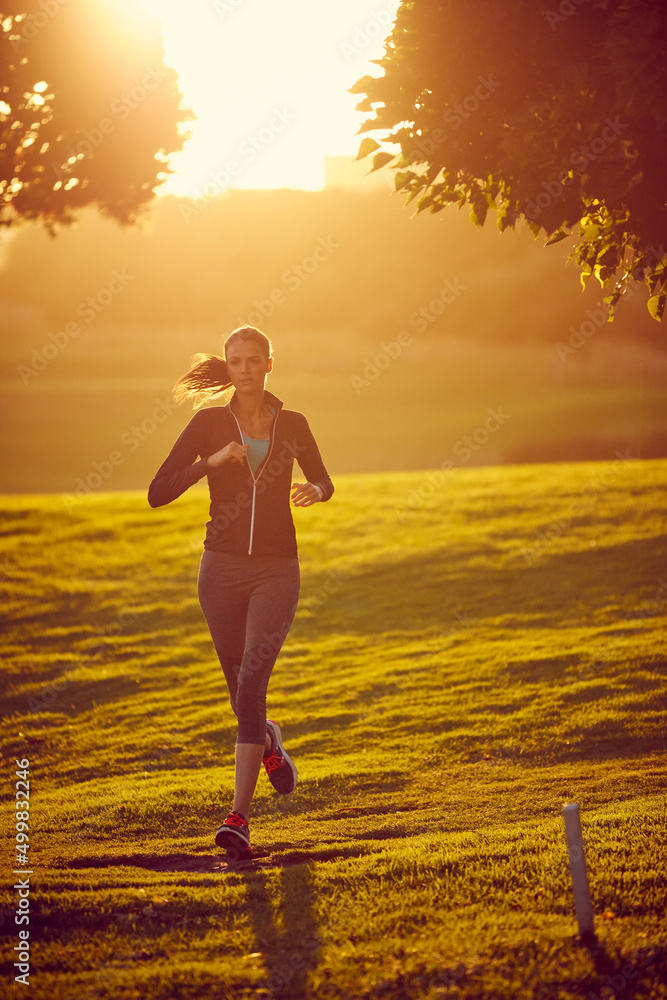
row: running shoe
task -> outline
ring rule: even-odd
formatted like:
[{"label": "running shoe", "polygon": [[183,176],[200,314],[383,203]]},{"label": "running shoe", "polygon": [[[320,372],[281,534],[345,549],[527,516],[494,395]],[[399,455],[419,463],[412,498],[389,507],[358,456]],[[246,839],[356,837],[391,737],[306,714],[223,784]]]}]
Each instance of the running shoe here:
[{"label": "running shoe", "polygon": [[217,846],[224,849],[233,857],[239,857],[249,851],[250,847],[249,828],[246,820],[242,813],[231,811],[217,831],[215,837],[215,842]]},{"label": "running shoe", "polygon": [[280,728],[275,721],[267,720],[267,730],[271,738],[271,750],[263,758],[263,764],[270,781],[277,792],[286,796],[293,792],[297,783],[297,769],[282,745]]}]

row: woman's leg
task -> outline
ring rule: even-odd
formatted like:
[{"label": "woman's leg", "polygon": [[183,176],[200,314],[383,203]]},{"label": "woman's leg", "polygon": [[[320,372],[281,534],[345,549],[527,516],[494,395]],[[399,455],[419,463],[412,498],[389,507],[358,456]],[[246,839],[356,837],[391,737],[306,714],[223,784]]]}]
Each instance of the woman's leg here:
[{"label": "woman's leg", "polygon": [[250,590],[243,582],[238,566],[224,554],[205,550],[202,556],[198,579],[198,598],[206,621],[226,680],[232,709],[236,713],[237,678],[244,652],[246,637],[246,619]]},{"label": "woman's leg", "polygon": [[299,565],[296,559],[230,557],[220,553],[205,551],[202,557],[198,583],[199,599],[228,685],[231,705],[238,719],[236,758],[234,811],[241,812],[247,820],[264,753],[272,747],[266,728],[266,693],[272,669],[294,617],[299,595]]},{"label": "woman's leg", "polygon": [[299,592],[299,565],[297,560],[287,559],[257,560],[257,577],[248,605],[246,624],[246,646],[237,679],[236,709],[239,722],[236,752],[236,773],[234,809],[247,817],[264,755],[271,747],[266,728],[266,695],[271,672],[295,615]]},{"label": "woman's leg", "polygon": [[241,813],[247,821],[249,815],[250,807],[254,794],[264,752],[264,745],[248,743],[237,743],[235,750],[235,790],[232,811]]},{"label": "woman's leg", "polygon": [[245,648],[237,677],[236,710],[239,720],[238,743],[266,744],[266,694],[272,670],[293,621],[298,602],[300,579],[297,559],[257,558],[256,572],[248,604],[245,628]]}]

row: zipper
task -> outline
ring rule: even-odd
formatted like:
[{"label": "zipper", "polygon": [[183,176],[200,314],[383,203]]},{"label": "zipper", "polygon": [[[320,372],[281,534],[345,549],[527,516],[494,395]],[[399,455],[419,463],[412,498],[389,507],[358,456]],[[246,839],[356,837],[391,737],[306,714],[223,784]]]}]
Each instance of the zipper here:
[{"label": "zipper", "polygon": [[253,474],[253,493],[251,511],[251,515],[250,532],[248,554],[252,554],[252,548],[254,529],[255,509],[256,487],[256,480]]},{"label": "zipper", "polygon": [[[255,512],[256,490],[256,486],[259,479],[270,458],[273,449],[277,420],[280,410],[278,407],[273,421],[271,438],[269,447],[267,454],[258,471],[257,476],[255,476],[248,462],[248,466],[253,482],[253,492],[251,510],[251,516],[249,542],[248,555],[252,554],[252,550],[254,531]],[[238,421],[230,406],[230,411],[236,422],[242,444],[244,444],[243,434]]]}]

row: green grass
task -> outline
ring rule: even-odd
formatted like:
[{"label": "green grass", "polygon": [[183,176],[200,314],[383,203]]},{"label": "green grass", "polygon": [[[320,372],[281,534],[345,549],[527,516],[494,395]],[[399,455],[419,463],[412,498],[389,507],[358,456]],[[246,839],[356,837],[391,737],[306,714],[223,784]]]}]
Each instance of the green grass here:
[{"label": "green grass", "polygon": [[[262,773],[250,821],[255,852],[251,862],[228,863],[211,839],[232,798],[235,728],[223,681],[196,598],[196,577],[207,498],[200,489],[154,512],[139,493],[98,494],[69,510],[58,495],[2,497],[3,807],[14,811],[15,758],[30,757],[31,997],[58,1000],[221,997],[340,998],[529,998],[572,1000],[616,995],[644,1000],[667,997],[665,946],[665,658],[667,461],[469,468],[449,474],[419,472],[338,477],[333,502],[296,513],[303,576],[300,610],[272,677],[268,704],[299,767],[299,786],[290,798],[277,797]],[[585,947],[577,938],[561,812],[564,801],[580,802],[598,943]],[[11,948],[17,942],[16,893],[5,879],[2,932]],[[14,975],[10,957],[2,967],[8,982]]]}]

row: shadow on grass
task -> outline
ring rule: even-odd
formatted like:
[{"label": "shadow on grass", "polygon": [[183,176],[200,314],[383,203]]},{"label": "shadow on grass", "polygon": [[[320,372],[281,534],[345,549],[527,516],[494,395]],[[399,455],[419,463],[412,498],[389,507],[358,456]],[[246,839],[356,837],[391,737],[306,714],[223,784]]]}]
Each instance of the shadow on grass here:
[{"label": "shadow on grass", "polygon": [[[524,615],[542,615],[548,607],[552,617],[582,619],[596,609],[615,604],[620,581],[626,591],[631,587],[639,594],[647,582],[657,582],[664,565],[664,540],[652,538],[607,544],[603,535],[595,548],[570,552],[551,551],[549,547],[522,545],[517,538],[516,557],[511,564],[495,566],[495,552],[489,547],[483,571],[468,551],[416,552],[378,566],[361,567],[320,607],[316,618],[296,621],[295,628],[304,640],[311,633],[332,632],[344,621],[346,633],[366,636],[386,632],[388,622],[399,620],[404,630],[422,634],[425,630],[449,627],[462,608],[470,620],[480,622],[519,611]],[[315,575],[308,587],[316,590],[321,579]],[[548,674],[554,665],[544,664]]]},{"label": "shadow on grass", "polygon": [[283,853],[278,852],[272,853],[258,848],[236,858],[220,854],[188,854],[184,853],[162,854],[140,854],[84,856],[53,864],[54,869],[80,870],[105,869],[120,867],[127,867],[158,872],[242,873],[267,869],[285,869],[314,862],[337,860],[359,857],[371,853],[372,849],[356,845],[347,848],[339,847],[309,851],[287,850]]},{"label": "shadow on grass", "polygon": [[[269,990],[271,996],[292,1000],[305,1000],[308,995],[308,975],[317,965],[323,940],[316,916],[318,909],[314,875],[310,862],[354,856],[365,852],[356,848],[309,854],[294,853],[276,862],[253,851],[251,857],[232,861],[221,855],[196,855],[176,854],[159,856],[135,855],[78,859],[67,864],[67,869],[95,869],[127,866],[163,872],[197,872],[214,874],[226,871],[241,879],[245,892],[243,911],[250,923],[255,938],[251,957],[264,963],[265,979],[261,985]],[[173,922],[176,917],[160,910],[155,916],[162,922]],[[276,879],[275,868],[281,873]]]},{"label": "shadow on grass", "polygon": [[[561,994],[559,986],[566,986],[566,996],[598,1000],[622,996],[624,1000],[637,996],[644,998],[660,995],[653,990],[664,979],[665,949],[662,944],[636,949],[624,955],[617,949],[609,950],[597,940],[585,943],[577,938],[560,941],[556,950],[550,953],[543,940],[512,946],[504,943],[502,957],[497,954],[477,956],[474,960],[454,966],[435,966],[413,970],[396,971],[364,991],[364,1000],[409,1000],[414,997],[455,995],[463,1000],[479,1000],[483,997],[532,997],[541,1000]],[[588,950],[594,969],[589,971],[576,962],[575,956],[579,950]]]},{"label": "shadow on grass", "polygon": [[246,892],[246,911],[253,927],[256,942],[255,951],[262,956],[268,979],[268,986],[272,996],[300,1000],[308,995],[308,972],[317,966],[319,949],[323,943],[316,918],[317,904],[315,884],[312,871],[307,863],[296,866],[283,867],[279,891],[281,898],[279,905],[275,905],[275,880],[268,877],[268,873],[261,871],[250,871],[243,875]]},{"label": "shadow on grass", "polygon": [[[31,647],[40,648],[44,632],[50,629],[61,628],[70,624],[79,635],[81,622],[92,616],[91,608],[97,616],[99,611],[94,605],[94,596],[92,592],[77,592],[79,593],[49,596],[50,606],[46,613],[42,601],[33,599],[31,594],[26,600],[23,608],[20,612],[13,608],[8,612],[0,611],[0,627],[5,635],[9,635]],[[67,636],[60,639],[62,647],[67,647]]]},{"label": "shadow on grass", "polygon": [[20,718],[29,713],[34,714],[51,713],[62,714],[73,720],[96,705],[118,704],[135,696],[142,680],[135,675],[125,674],[107,678],[73,681],[68,678],[62,667],[49,670],[40,669],[38,673],[26,674],[23,680],[39,682],[39,685],[26,692],[10,694],[4,699],[5,711],[8,716],[14,714]]},{"label": "shadow on grass", "polygon": [[573,655],[548,658],[531,659],[519,661],[508,660],[504,668],[511,678],[526,683],[533,683],[556,682],[561,681],[566,670],[578,664],[581,658],[577,654]]},{"label": "shadow on grass", "polygon": [[590,996],[614,996],[621,993],[628,999],[638,994],[646,996],[646,987],[650,989],[659,982],[664,982],[667,969],[667,949],[664,942],[655,946],[636,949],[629,955],[624,956],[620,953],[612,954],[598,938],[580,944],[588,950],[595,968],[596,981],[591,984],[594,991]]}]

